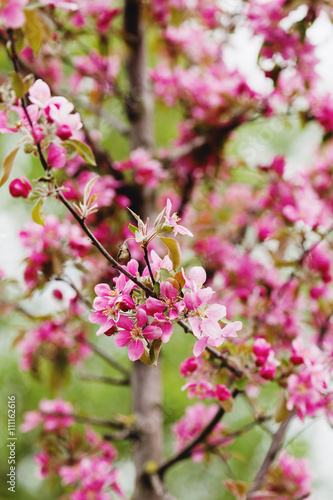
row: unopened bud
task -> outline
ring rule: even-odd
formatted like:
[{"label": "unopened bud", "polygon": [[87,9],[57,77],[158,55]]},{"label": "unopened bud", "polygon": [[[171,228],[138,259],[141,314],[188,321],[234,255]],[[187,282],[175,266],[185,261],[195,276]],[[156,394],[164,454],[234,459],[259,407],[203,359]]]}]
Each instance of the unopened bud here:
[{"label": "unopened bud", "polygon": [[117,261],[122,264],[126,264],[131,260],[131,256],[126,240],[124,243],[119,245],[119,251],[117,257]]},{"label": "unopened bud", "polygon": [[9,186],[9,190],[11,195],[16,198],[20,197],[27,198],[32,188],[31,184],[30,183],[26,177],[22,176],[19,178],[17,178],[12,181]]}]

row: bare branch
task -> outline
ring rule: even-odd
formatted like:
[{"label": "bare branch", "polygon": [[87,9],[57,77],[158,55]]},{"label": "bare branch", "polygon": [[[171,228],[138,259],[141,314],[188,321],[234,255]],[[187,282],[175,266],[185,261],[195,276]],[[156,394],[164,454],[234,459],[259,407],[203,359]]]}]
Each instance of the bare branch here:
[{"label": "bare branch", "polygon": [[247,495],[245,500],[251,500],[255,492],[260,489],[261,486],[269,469],[277,454],[280,450],[282,446],[284,437],[291,420],[295,414],[292,411],[288,416],[284,422],[282,422],[278,430],[275,434],[272,441],[269,449],[259,470]]},{"label": "bare branch", "polygon": [[90,346],[94,352],[96,354],[103,359],[114,368],[123,374],[126,378],[130,378],[130,372],[121,364],[115,359],[108,354],[102,349],[89,341],[82,340],[82,342]]},{"label": "bare branch", "polygon": [[126,378],[121,379],[108,376],[95,375],[93,374],[79,373],[79,379],[87,381],[98,382],[112,385],[123,386],[128,386],[129,384],[129,380],[130,379]]},{"label": "bare branch", "polygon": [[[172,466],[180,461],[181,461],[190,457],[194,448],[199,444],[203,442],[209,435],[225,414],[225,410],[221,407],[220,407],[215,415],[207,425],[200,433],[197,437],[192,440],[185,448],[160,465],[157,472],[162,477],[167,470]],[[234,398],[241,392],[237,389],[235,389],[232,394],[233,398]]]}]

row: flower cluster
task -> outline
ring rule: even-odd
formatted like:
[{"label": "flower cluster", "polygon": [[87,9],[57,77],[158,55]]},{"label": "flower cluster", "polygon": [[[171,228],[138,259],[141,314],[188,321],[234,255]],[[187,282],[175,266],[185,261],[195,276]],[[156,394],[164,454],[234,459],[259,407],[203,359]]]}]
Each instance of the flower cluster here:
[{"label": "flower cluster", "polygon": [[49,432],[63,434],[66,429],[74,424],[74,420],[72,416],[73,412],[73,408],[72,404],[61,399],[48,400],[42,399],[39,404],[39,410],[27,412],[24,416],[24,422],[21,426],[21,432],[28,432],[40,425],[42,425],[45,432]]},{"label": "flower cluster", "polygon": [[310,495],[312,478],[308,461],[304,459],[294,457],[286,451],[280,453],[276,462],[270,469],[261,493],[255,494],[253,498],[258,500],[261,498],[269,498],[269,495],[274,495],[275,500],[292,500],[296,498],[314,498]]},{"label": "flower cluster", "polygon": [[45,227],[32,222],[27,224],[26,229],[20,232],[20,239],[27,252],[27,259],[24,273],[24,277],[26,284],[29,289],[39,286],[49,280],[54,276],[60,276],[64,268],[64,264],[69,258],[73,262],[81,262],[81,258],[89,251],[90,245],[89,241],[83,235],[79,227],[67,222],[60,222],[57,217],[50,215],[45,218]]},{"label": "flower cluster", "polygon": [[220,402],[225,401],[232,397],[232,393],[224,384],[216,383],[216,378],[218,371],[217,367],[212,363],[207,362],[202,355],[198,357],[186,359],[180,366],[181,377],[185,377],[190,379],[182,388],[182,390],[187,390],[188,397],[191,398],[196,397],[200,399],[216,399]]},{"label": "flower cluster", "polygon": [[[95,287],[96,297],[94,301],[94,311],[89,318],[91,322],[102,325],[96,334],[115,335],[115,346],[122,347],[128,345],[129,358],[133,361],[150,355],[155,341],[167,342],[173,331],[173,324],[187,319],[192,329],[193,334],[197,339],[194,349],[194,355],[199,356],[208,344],[217,347],[223,343],[225,338],[236,336],[236,332],[243,325],[238,321],[226,324],[222,327],[220,321],[225,317],[226,309],[222,304],[211,304],[213,293],[212,288],[203,286],[206,280],[205,270],[199,266],[192,268],[188,275],[184,270],[172,270],[178,266],[179,253],[177,241],[170,238],[161,238],[169,249],[172,260],[167,257],[161,260],[155,252],[151,253],[152,264],[148,263],[140,276],[138,262],[132,258],[123,269],[148,288],[151,293],[148,299],[140,288],[126,273],[114,279],[115,285],[112,290],[108,284],[100,284]],[[171,231],[176,235],[177,233],[191,235],[186,228],[178,224],[179,219],[175,213],[171,215],[171,203],[169,199],[166,208],[157,216],[153,230],[149,230],[149,220],[145,225],[137,215],[138,225],[132,229],[136,239],[145,247],[159,234],[164,231]]]},{"label": "flower cluster", "polygon": [[[113,464],[117,454],[114,447],[89,428],[86,429],[84,435],[80,435],[73,431],[72,427],[74,423],[72,404],[60,399],[50,400],[42,399],[39,405],[39,411],[32,411],[25,414],[25,420],[21,427],[21,432],[28,432],[39,425],[43,425],[42,444],[42,451],[35,455],[35,460],[43,477],[60,477],[63,486],[69,487],[71,492],[65,498],[72,500],[84,500],[89,498],[109,500],[113,497],[111,493],[115,493],[121,497],[125,496],[118,482],[118,471]],[[62,441],[61,447],[55,438],[61,437]]]},{"label": "flower cluster", "polygon": [[78,364],[91,354],[91,349],[86,343],[86,333],[83,329],[78,327],[73,329],[68,327],[68,317],[66,321],[58,320],[46,321],[41,324],[39,328],[28,330],[24,335],[24,337],[19,339],[17,343],[17,347],[21,354],[20,368],[25,371],[32,370],[36,373],[38,370],[38,362],[40,358],[45,358],[56,364]]}]

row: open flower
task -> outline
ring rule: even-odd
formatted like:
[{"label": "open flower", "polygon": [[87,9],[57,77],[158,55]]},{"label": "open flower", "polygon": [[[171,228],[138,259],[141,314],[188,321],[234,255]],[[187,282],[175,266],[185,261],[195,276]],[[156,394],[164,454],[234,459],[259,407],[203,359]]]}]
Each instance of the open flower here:
[{"label": "open flower", "polygon": [[187,229],[183,226],[177,224],[180,219],[175,212],[171,216],[171,209],[172,205],[170,199],[167,199],[167,204],[165,212],[165,219],[167,224],[173,228],[174,233],[175,237],[178,233],[183,235],[187,235],[193,237],[193,234]]},{"label": "open flower", "polygon": [[144,346],[146,346],[146,340],[151,341],[162,336],[162,331],[159,327],[151,325],[145,327],[148,318],[146,312],[142,309],[138,309],[135,321],[125,316],[121,316],[117,326],[122,329],[115,337],[115,345],[118,347],[123,347],[128,345],[128,350],[129,360],[134,361],[140,359],[144,352]]}]

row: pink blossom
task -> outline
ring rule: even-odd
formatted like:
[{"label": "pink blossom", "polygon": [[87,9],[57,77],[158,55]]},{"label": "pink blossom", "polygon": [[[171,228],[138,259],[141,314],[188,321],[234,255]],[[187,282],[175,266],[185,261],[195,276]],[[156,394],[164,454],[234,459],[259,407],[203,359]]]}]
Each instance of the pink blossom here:
[{"label": "pink blossom", "polygon": [[170,199],[168,199],[167,202],[165,213],[165,218],[166,224],[167,224],[173,228],[174,233],[175,237],[178,233],[183,235],[187,235],[193,237],[193,234],[187,229],[183,226],[177,224],[180,219],[175,212],[172,216],[171,214],[171,210],[172,206]]},{"label": "pink blossom", "polygon": [[121,171],[132,170],[134,179],[138,184],[147,185],[154,188],[158,185],[160,181],[166,179],[166,172],[163,171],[162,166],[160,162],[152,158],[149,152],[142,148],[138,148],[130,153],[129,160],[115,163],[115,168]]},{"label": "pink blossom", "polygon": [[39,404],[39,411],[35,411],[27,412],[24,416],[25,420],[21,427],[21,432],[28,432],[37,426],[42,423],[44,431],[49,432],[61,431],[65,428],[73,425],[74,421],[72,416],[73,412],[73,407],[70,403],[58,398],[59,399],[50,400],[42,399]]},{"label": "pink blossom", "polygon": [[29,98],[32,103],[36,104],[39,108],[43,109],[47,106],[49,101],[51,98],[51,92],[49,87],[45,82],[40,79],[39,79],[35,81],[35,83],[30,87],[29,92]]},{"label": "pink blossom", "polygon": [[232,393],[231,392],[226,386],[221,384],[217,384],[216,387],[216,396],[219,401],[222,402],[232,397]]},{"label": "pink blossom", "polygon": [[20,28],[24,25],[26,20],[23,10],[24,6],[28,3],[28,0],[8,0],[5,2],[5,6],[0,8],[0,18],[1,24],[3,23],[7,28],[16,29]]},{"label": "pink blossom", "polygon": [[67,163],[66,150],[65,148],[59,145],[54,144],[50,144],[47,160],[48,163],[52,168],[57,169],[63,168],[66,164]]},{"label": "pink blossom", "polygon": [[144,352],[144,346],[146,346],[146,340],[150,342],[155,339],[161,337],[162,333],[161,329],[156,326],[145,326],[147,323],[147,315],[143,309],[137,309],[136,316],[136,322],[124,316],[121,316],[117,326],[122,329],[115,336],[115,345],[118,347],[123,347],[128,345],[128,350],[129,360],[134,361],[140,359]]}]

